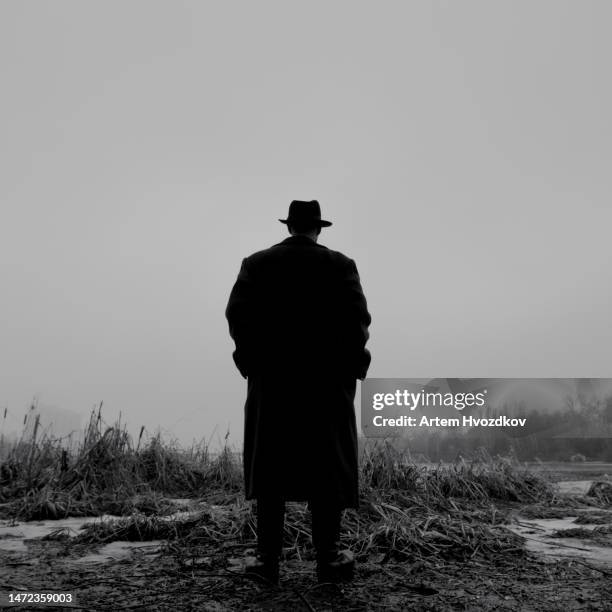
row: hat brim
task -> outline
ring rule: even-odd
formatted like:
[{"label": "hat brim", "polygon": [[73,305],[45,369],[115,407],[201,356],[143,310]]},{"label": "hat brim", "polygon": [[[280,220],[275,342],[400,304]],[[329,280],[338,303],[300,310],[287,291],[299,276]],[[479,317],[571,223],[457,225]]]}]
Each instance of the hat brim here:
[{"label": "hat brim", "polygon": [[[315,223],[320,227],[327,227],[332,226],[332,222],[325,220],[320,219],[322,220],[316,219],[318,220],[311,220]],[[291,221],[288,219],[279,219],[280,223],[287,224]]]}]

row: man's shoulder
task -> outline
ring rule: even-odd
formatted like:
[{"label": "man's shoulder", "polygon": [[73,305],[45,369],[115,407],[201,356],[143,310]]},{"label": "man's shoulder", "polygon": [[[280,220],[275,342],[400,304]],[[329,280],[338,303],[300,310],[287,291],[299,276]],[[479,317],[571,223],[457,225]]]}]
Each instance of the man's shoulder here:
[{"label": "man's shoulder", "polygon": [[244,262],[248,265],[253,266],[264,262],[268,260],[273,259],[279,256],[278,248],[281,244],[276,244],[266,248],[262,249],[254,252],[244,258]]},{"label": "man's shoulder", "polygon": [[331,249],[324,245],[316,243],[306,249],[297,249],[284,241],[255,252],[245,257],[245,262],[251,266],[256,266],[265,262],[286,257],[288,249],[294,252],[306,253],[314,258],[327,260],[330,264],[344,267],[352,265],[354,261],[352,258],[339,251]]},{"label": "man's shoulder", "polygon": [[353,259],[347,255],[337,250],[327,249],[328,257],[334,261],[338,266],[344,268],[352,266],[355,263]]}]

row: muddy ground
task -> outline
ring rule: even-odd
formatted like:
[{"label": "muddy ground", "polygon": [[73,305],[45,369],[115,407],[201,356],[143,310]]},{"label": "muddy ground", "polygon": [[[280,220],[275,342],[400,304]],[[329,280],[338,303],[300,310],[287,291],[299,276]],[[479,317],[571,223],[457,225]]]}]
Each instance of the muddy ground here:
[{"label": "muddy ground", "polygon": [[80,560],[91,552],[60,541],[31,541],[27,551],[1,551],[2,576],[0,580],[3,591],[69,591],[75,594],[79,605],[88,610],[318,610],[358,611],[375,610],[546,610],[612,610],[612,568],[574,558],[552,560],[529,553],[494,565],[471,561],[465,563],[407,562],[386,561],[379,559],[362,559],[354,583],[340,587],[316,584],[312,559],[290,560],[284,566],[280,587],[274,588],[240,574],[240,562],[245,552],[242,547],[219,550],[198,548],[190,559],[184,550],[178,556],[171,546],[133,548],[128,556],[115,560]]},{"label": "muddy ground", "polygon": [[[223,546],[180,541],[78,543],[79,525],[96,519],[81,519],[20,523],[8,521],[0,522],[0,590],[5,608],[7,593],[61,591],[75,593],[78,605],[56,609],[117,610],[264,610],[297,611],[440,610],[532,610],[537,611],[612,610],[612,532],[601,528],[593,538],[587,531],[612,524],[612,510],[598,510],[578,504],[568,516],[534,517],[532,507],[509,507],[513,519],[506,527],[525,538],[521,550],[487,562],[477,557],[460,562],[421,557],[398,559],[370,555],[360,558],[355,581],[341,586],[315,583],[313,558],[292,556],[283,563],[280,587],[273,587],[242,574],[242,564],[255,542],[240,543],[226,542]],[[579,499],[588,483],[575,481],[560,485]],[[558,537],[558,531],[572,528],[581,530],[567,537]],[[35,609],[17,603],[19,609]],[[591,512],[594,524],[587,523]]]}]

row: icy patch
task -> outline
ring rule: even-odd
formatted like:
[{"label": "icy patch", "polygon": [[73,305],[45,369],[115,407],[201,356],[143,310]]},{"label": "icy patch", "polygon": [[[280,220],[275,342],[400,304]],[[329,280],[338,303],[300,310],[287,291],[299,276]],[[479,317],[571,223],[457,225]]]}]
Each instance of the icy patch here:
[{"label": "icy patch", "polygon": [[508,526],[510,530],[517,534],[526,538],[525,543],[527,550],[555,559],[573,557],[612,565],[612,548],[598,545],[592,541],[576,537],[568,538],[548,537],[555,531],[580,527],[587,530],[592,530],[600,525],[582,524],[578,525],[574,523],[576,516],[569,516],[562,519],[528,519],[518,516],[516,524]]},{"label": "icy patch", "polygon": [[593,482],[592,480],[579,480],[577,481],[561,481],[557,483],[560,492],[572,495],[586,495],[590,487]]},{"label": "icy patch", "polygon": [[129,558],[133,550],[143,550],[150,554],[156,554],[164,542],[160,540],[151,540],[153,541],[141,542],[115,541],[107,544],[98,550],[98,552],[86,555],[74,560],[73,563],[81,564],[96,563],[103,563],[121,560]]},{"label": "icy patch", "polygon": [[72,517],[58,520],[30,521],[18,523],[11,521],[4,521],[0,522],[0,550],[15,551],[27,551],[27,547],[26,540],[40,538],[47,536],[62,529],[70,537],[76,536],[81,528],[85,525],[98,521],[114,519],[120,518],[112,515],[105,515],[100,517]]}]

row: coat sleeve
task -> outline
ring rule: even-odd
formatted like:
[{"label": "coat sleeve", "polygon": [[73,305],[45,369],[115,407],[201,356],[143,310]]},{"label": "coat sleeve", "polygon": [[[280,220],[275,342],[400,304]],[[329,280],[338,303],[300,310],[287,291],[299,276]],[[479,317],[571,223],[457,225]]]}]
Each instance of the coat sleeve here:
[{"label": "coat sleeve", "polygon": [[231,291],[225,313],[229,326],[229,332],[236,345],[233,355],[234,362],[243,377],[247,378],[250,366],[250,355],[252,351],[253,341],[252,342],[255,305],[255,290],[253,280],[248,267],[248,260],[244,258],[237,279]]},{"label": "coat sleeve", "polygon": [[371,360],[370,352],[365,346],[369,338],[369,326],[371,322],[371,316],[368,310],[367,303],[361,284],[359,275],[355,261],[350,259],[344,271],[341,287],[341,300],[342,306],[341,310],[343,333],[343,341],[348,354],[351,372],[362,381],[366,376]]}]

